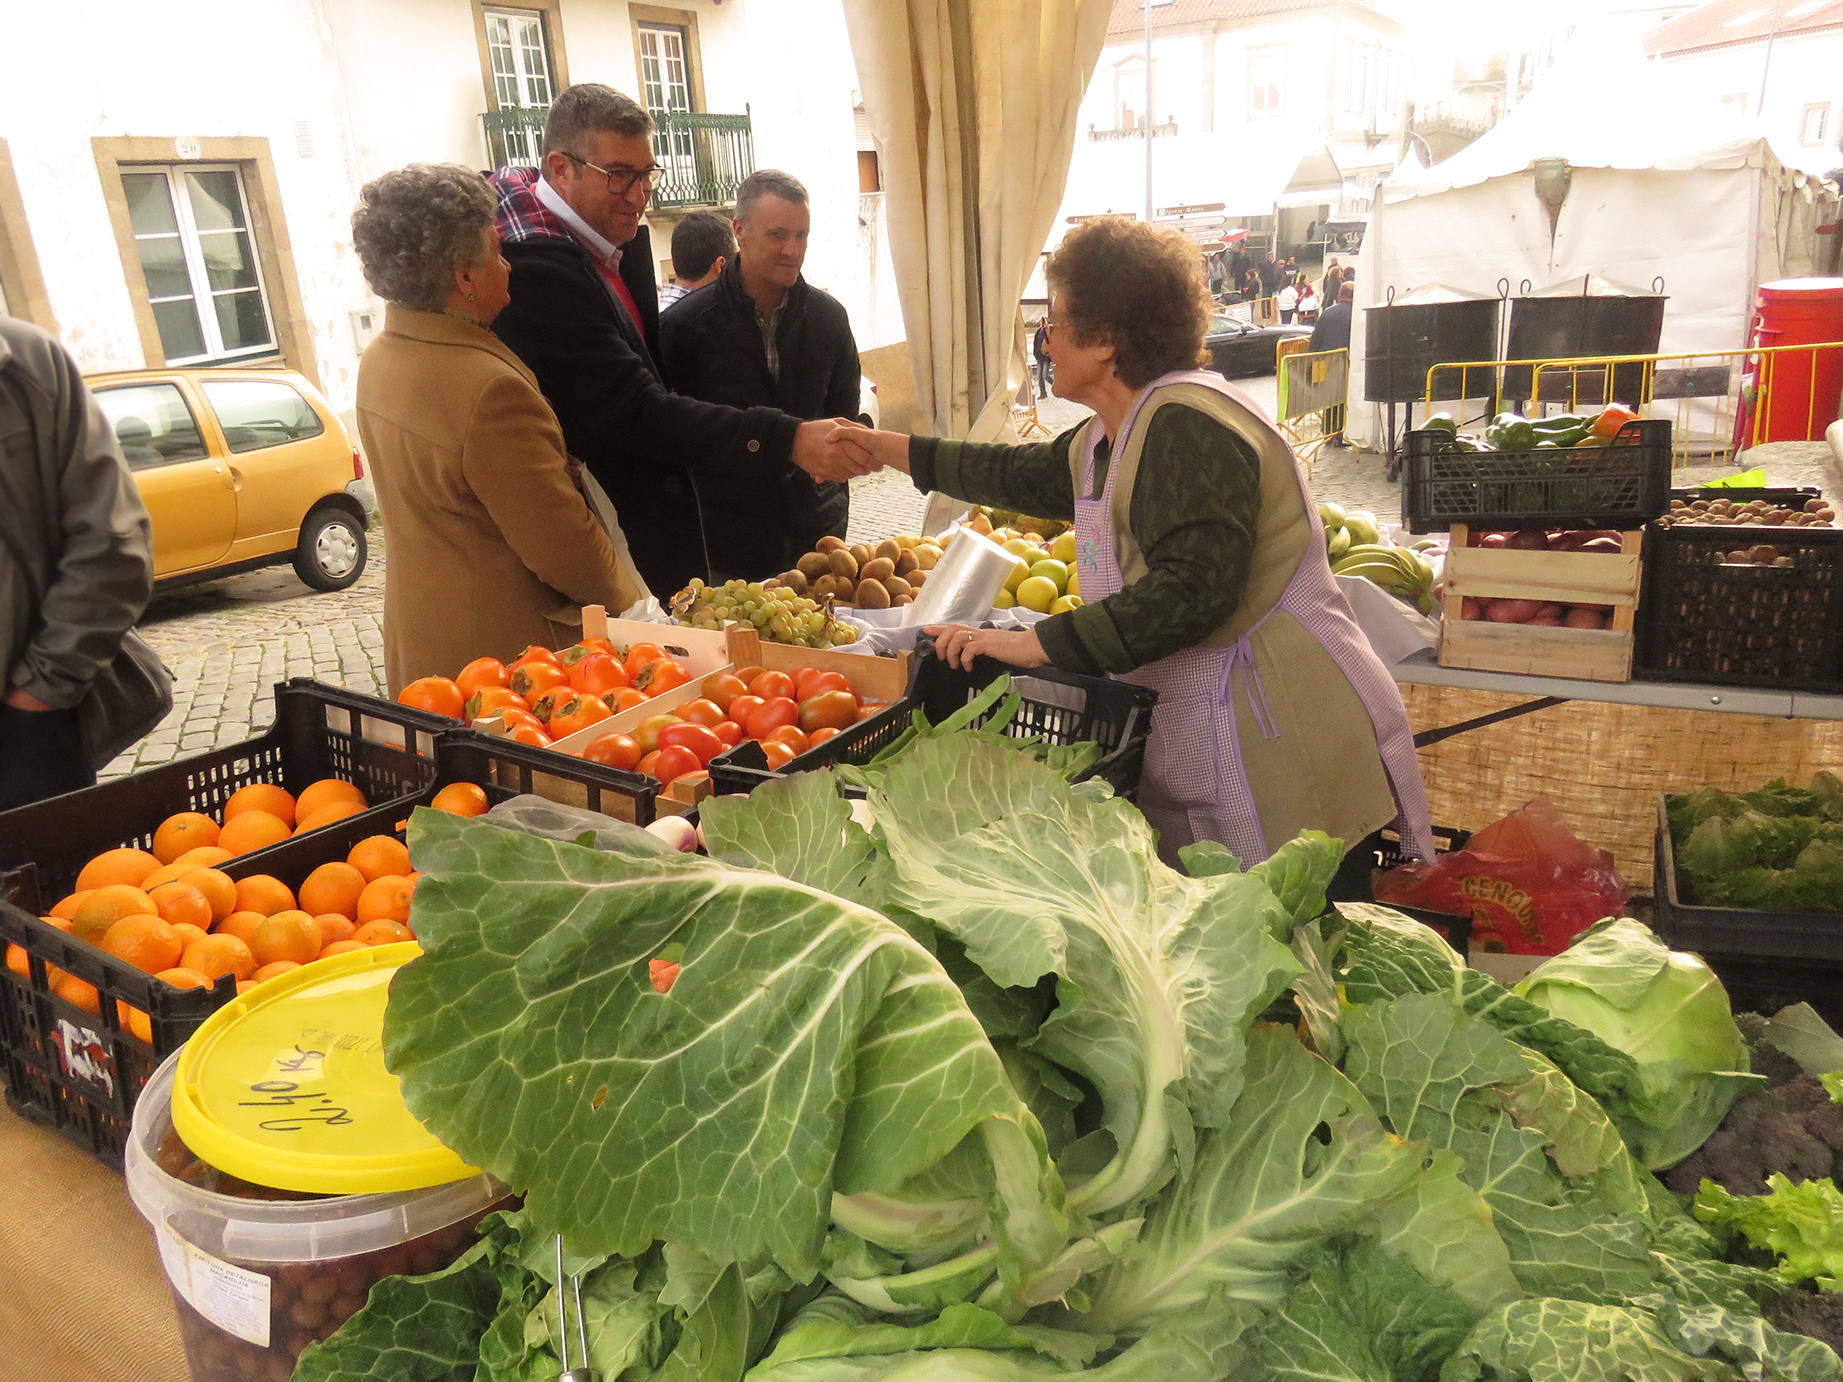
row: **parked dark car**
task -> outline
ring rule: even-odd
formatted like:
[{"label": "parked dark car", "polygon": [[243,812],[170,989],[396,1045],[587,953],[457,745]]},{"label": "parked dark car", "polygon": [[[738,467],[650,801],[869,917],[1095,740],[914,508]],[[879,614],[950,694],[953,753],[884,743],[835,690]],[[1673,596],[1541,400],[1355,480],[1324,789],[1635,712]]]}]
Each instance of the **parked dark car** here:
[{"label": "parked dark car", "polygon": [[1312,333],[1310,326],[1282,325],[1258,327],[1237,320],[1225,314],[1212,315],[1205,343],[1210,356],[1210,368],[1227,378],[1243,378],[1274,374],[1276,370],[1276,352],[1279,341],[1310,337]]}]

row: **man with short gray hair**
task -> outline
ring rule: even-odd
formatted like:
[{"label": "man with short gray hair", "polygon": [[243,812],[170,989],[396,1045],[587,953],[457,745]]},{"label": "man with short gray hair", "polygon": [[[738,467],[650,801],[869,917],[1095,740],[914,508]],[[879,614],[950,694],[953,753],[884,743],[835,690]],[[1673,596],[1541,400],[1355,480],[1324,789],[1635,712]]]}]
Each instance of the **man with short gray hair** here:
[{"label": "man with short gray hair", "polygon": [[[739,407],[771,406],[801,418],[856,417],[859,405],[859,357],[846,310],[837,300],[802,278],[811,222],[807,189],[787,172],[763,168],[740,183],[733,226],[738,254],[713,283],[685,297],[661,322],[661,359],[673,388],[696,397]],[[845,536],[848,519],[849,486],[793,471],[774,483],[735,489],[720,497],[706,515],[713,542],[729,555],[731,575],[760,579],[787,570],[825,535]]]},{"label": "man with short gray hair", "polygon": [[542,168],[504,168],[493,174],[503,255],[511,266],[510,301],[493,328],[530,368],[561,423],[566,445],[611,496],[636,566],[655,595],[665,601],[695,576],[711,581],[730,566],[705,517],[706,506],[802,475],[839,482],[877,467],[838,423],[800,420],[770,407],[726,408],[671,393],[663,383],[658,363],[658,303],[648,232],[639,224],[661,171],[652,151],[650,115],[632,99],[607,86],[580,83],[561,92],[547,115]]}]

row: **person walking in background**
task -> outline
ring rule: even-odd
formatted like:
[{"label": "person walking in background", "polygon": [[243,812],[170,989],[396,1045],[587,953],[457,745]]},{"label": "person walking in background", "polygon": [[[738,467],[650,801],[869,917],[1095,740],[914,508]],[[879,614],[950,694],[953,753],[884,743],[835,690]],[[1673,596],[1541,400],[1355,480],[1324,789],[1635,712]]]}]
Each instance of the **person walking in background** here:
[{"label": "person walking in background", "polygon": [[563,90],[547,112],[541,168],[503,168],[492,174],[503,254],[511,266],[510,301],[493,328],[532,372],[560,422],[568,454],[579,459],[613,501],[637,568],[648,587],[664,601],[696,576],[712,580],[714,546],[706,541],[703,508],[706,496],[779,483],[796,467],[823,482],[845,481],[875,467],[849,436],[856,429],[833,421],[803,421],[771,408],[734,409],[671,393],[659,370],[657,297],[648,233],[639,223],[660,173],[651,145],[652,119],[635,101],[605,85],[579,84]]},{"label": "person walking in background", "polygon": [[1242,301],[1253,302],[1263,295],[1262,288],[1262,280],[1258,270],[1255,266],[1250,266],[1244,273],[1241,284]]},{"label": "person walking in background", "polygon": [[1294,276],[1289,273],[1275,296],[1275,304],[1282,324],[1291,324],[1298,304],[1299,290]]},{"label": "person walking in background", "polygon": [[[738,248],[735,258],[712,283],[685,298],[661,320],[661,359],[667,381],[683,395],[740,408],[776,408],[799,419],[856,418],[861,378],[857,348],[845,307],[801,275],[812,224],[807,189],[784,171],[763,168],[747,177],[738,188],[733,228]],[[828,483],[791,466],[776,474],[763,474],[704,492],[705,533],[717,578],[765,579],[788,569],[824,535],[846,535],[850,492],[846,483]]]},{"label": "person walking in background", "polygon": [[488,329],[508,302],[508,266],[500,254],[493,193],[477,173],[460,165],[410,165],[366,184],[352,220],[353,242],[368,285],[387,303],[385,326],[361,356],[357,390],[358,425],[392,547],[386,574],[383,629],[390,694],[422,676],[447,674],[480,656],[502,656],[530,645],[563,646],[581,636],[561,631],[587,603],[624,611],[647,591],[571,482],[561,429],[528,367]]},{"label": "person walking in background", "polygon": [[1337,299],[1338,290],[1346,273],[1336,258],[1332,256],[1320,284],[1317,295],[1323,305],[1333,304]]},{"label": "person walking in background", "polygon": [[1257,266],[1262,296],[1272,297],[1280,284],[1282,271],[1273,252],[1269,251]]},{"label": "person walking in background", "polygon": [[671,240],[673,279],[659,289],[659,308],[662,312],[689,293],[714,281],[737,250],[729,219],[718,212],[706,209],[692,212],[674,227]]},{"label": "person walking in background", "polygon": [[1047,397],[1049,392],[1049,360],[1047,352],[1048,329],[1046,325],[1040,322],[1034,334],[1032,348],[1037,378],[1037,397],[1042,398]]},{"label": "person walking in background", "polygon": [[1319,302],[1309,279],[1301,274],[1297,289],[1297,299],[1295,309],[1297,321],[1302,325],[1315,323],[1319,314]]},{"label": "person walking in background", "polygon": [[[0,689],[0,811],[93,785],[96,771],[126,743],[104,753],[85,730],[85,704],[116,663],[152,592],[153,564],[149,519],[113,432],[69,355],[54,337],[34,326],[0,314],[0,652],[4,653],[5,684]],[[166,712],[162,708],[147,724],[125,726],[130,744],[153,727]]]}]

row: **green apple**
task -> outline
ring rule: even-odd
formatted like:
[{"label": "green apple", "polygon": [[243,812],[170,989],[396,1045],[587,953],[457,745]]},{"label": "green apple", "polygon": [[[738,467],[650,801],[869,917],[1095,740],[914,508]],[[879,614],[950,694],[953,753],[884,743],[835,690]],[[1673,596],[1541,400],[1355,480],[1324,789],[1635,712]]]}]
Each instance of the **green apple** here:
[{"label": "green apple", "polygon": [[1050,557],[1072,566],[1076,558],[1076,541],[1073,531],[1066,531],[1054,539],[1049,546]]},{"label": "green apple", "polygon": [[1014,608],[1017,602],[1010,590],[1001,590],[995,598],[993,604],[993,608],[1000,609]]},{"label": "green apple", "polygon": [[1019,605],[1036,612],[1047,613],[1060,594],[1054,582],[1046,577],[1030,576],[1019,585],[1016,591],[1016,598]]},{"label": "green apple", "polygon": [[1058,598],[1051,604],[1049,612],[1053,614],[1058,614],[1082,607],[1085,602],[1077,595],[1067,594]]},{"label": "green apple", "polygon": [[1034,549],[1034,544],[1027,539],[1020,537],[1013,537],[1003,541],[1002,545],[1006,551],[1015,556],[1023,557]]},{"label": "green apple", "polygon": [[1019,587],[1030,575],[1030,565],[1020,559],[1014,566],[1005,584],[1005,591],[1015,595]]},{"label": "green apple", "polygon": [[1030,569],[1030,576],[1047,578],[1055,584],[1059,595],[1066,592],[1069,576],[1069,568],[1062,562],[1049,557],[1035,562]]}]

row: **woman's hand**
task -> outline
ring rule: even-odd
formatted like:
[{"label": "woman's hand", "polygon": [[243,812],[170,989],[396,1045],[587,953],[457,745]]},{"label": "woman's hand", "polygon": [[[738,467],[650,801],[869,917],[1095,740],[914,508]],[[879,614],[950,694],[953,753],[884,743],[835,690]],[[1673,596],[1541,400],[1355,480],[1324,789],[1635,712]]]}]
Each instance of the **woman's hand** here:
[{"label": "woman's hand", "polygon": [[910,436],[897,432],[867,429],[853,433],[852,440],[864,447],[884,466],[901,471],[906,474],[910,472],[909,457]]},{"label": "woman's hand", "polygon": [[1023,668],[1048,666],[1049,660],[1034,629],[1012,630],[984,630],[956,624],[925,627],[924,632],[935,637],[936,654],[950,666],[970,670],[975,656],[989,656],[1011,665]]}]

